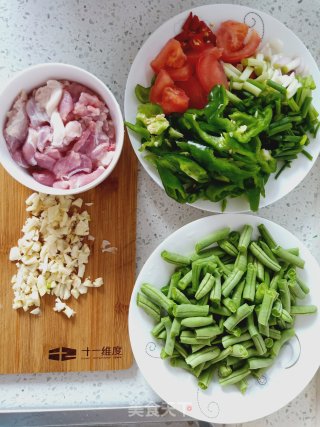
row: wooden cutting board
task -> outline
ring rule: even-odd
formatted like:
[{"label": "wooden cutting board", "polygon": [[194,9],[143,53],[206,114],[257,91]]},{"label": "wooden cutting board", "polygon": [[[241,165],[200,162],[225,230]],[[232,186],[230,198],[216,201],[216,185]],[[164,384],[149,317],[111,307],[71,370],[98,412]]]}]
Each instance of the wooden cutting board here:
[{"label": "wooden cutting board", "polygon": [[[95,239],[85,277],[96,278],[102,276],[105,283],[101,288],[90,288],[87,294],[80,297],[78,301],[73,298],[67,302],[76,312],[74,318],[68,319],[64,314],[53,312],[54,296],[45,296],[41,303],[42,312],[41,316],[34,316],[19,310],[12,310],[12,292],[10,280],[17,267],[7,259],[11,247],[16,245],[26,218],[25,201],[31,192],[11,178],[0,165],[0,323],[1,327],[0,340],[0,374],[17,373],[58,372],[128,369],[132,363],[132,355],[128,335],[127,317],[129,301],[135,278],[136,195],[137,169],[136,157],[126,136],[122,155],[116,168],[108,179],[96,188],[81,195],[85,202],[94,202],[93,206],[87,208],[91,215],[90,233]],[[115,254],[101,252],[101,244],[104,239],[109,240],[119,251]]]}]

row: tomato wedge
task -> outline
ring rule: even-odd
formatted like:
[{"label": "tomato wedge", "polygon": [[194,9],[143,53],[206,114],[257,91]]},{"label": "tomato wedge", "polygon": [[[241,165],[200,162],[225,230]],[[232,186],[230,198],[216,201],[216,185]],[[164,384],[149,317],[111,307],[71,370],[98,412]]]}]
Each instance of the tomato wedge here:
[{"label": "tomato wedge", "polygon": [[178,68],[182,67],[186,61],[186,56],[183,51],[180,42],[174,39],[170,39],[162,49],[155,59],[150,64],[155,73],[159,73],[161,69],[165,67]]},{"label": "tomato wedge", "polygon": [[174,82],[171,78],[169,74],[164,70],[160,70],[159,74],[158,74],[154,83],[150,91],[150,101],[153,103],[160,103],[163,91],[166,87],[172,87],[174,86]]},{"label": "tomato wedge", "polygon": [[234,21],[225,21],[220,26],[216,34],[216,42],[218,47],[223,49],[221,60],[232,63],[239,63],[241,60],[254,54],[260,44],[261,38],[255,30],[251,30],[248,35],[249,27],[245,24]]},{"label": "tomato wedge", "polygon": [[230,51],[234,52],[240,50],[243,46],[245,38],[247,35],[249,28],[246,24],[235,21],[229,20],[222,23],[219,28],[216,34],[217,40],[217,46],[222,48],[226,48]]},{"label": "tomato wedge", "polygon": [[194,68],[190,63],[186,62],[186,63],[183,67],[177,68],[170,68],[168,67],[165,69],[170,76],[174,81],[184,81],[188,80],[193,73],[193,68]]},{"label": "tomato wedge", "polygon": [[200,57],[204,52],[208,52],[209,51],[215,54],[217,58],[217,59],[221,57],[222,53],[222,49],[218,49],[217,47],[213,47],[212,45],[206,45],[203,51],[195,51],[195,50],[188,52],[187,53],[187,62],[188,62],[193,65],[196,65]]},{"label": "tomato wedge", "polygon": [[217,53],[208,51],[209,52],[205,52],[199,57],[196,68],[196,74],[199,81],[206,93],[209,93],[215,85],[219,84],[223,85],[228,89],[228,81],[222,66],[217,57]]},{"label": "tomato wedge", "polygon": [[183,90],[177,87],[166,87],[163,91],[161,100],[160,104],[162,107],[165,114],[169,114],[174,112],[178,112],[182,113],[186,111],[188,107],[189,103],[189,98]]},{"label": "tomato wedge", "polygon": [[183,89],[186,94],[189,98],[190,99],[189,106],[191,108],[202,109],[207,103],[208,102],[206,93],[205,92],[200,84],[198,80],[195,76],[191,76],[188,81],[181,81],[176,83],[176,84],[179,88]]}]

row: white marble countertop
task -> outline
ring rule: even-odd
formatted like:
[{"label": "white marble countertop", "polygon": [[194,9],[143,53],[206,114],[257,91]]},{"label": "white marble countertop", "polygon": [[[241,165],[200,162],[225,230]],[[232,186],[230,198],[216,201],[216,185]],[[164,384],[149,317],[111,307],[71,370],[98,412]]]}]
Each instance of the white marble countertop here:
[{"label": "white marble countertop", "polygon": [[[83,67],[94,73],[108,85],[122,106],[126,78],[131,64],[141,44],[162,22],[185,9],[214,1],[171,0],[56,0],[0,0],[0,80],[1,84],[16,71],[32,64],[43,62],[65,62]],[[58,374],[0,375],[0,411],[31,409],[57,409],[91,407],[100,408],[114,406],[150,404],[159,400],[146,383],[135,364],[128,371]],[[140,170],[138,185],[137,264],[138,272],[152,250],[167,236],[182,225],[208,214],[187,206],[180,206],[170,199],[151,180],[144,171]],[[290,230],[307,245],[315,257],[320,260],[320,197],[318,189],[320,185],[320,160],[318,160],[307,178],[290,194],[272,206],[260,210],[259,215],[271,219]],[[260,0],[234,1],[228,3],[239,3],[263,10],[279,19],[295,32],[308,47],[319,64],[320,60],[320,0],[271,0],[267,2]],[[320,372],[303,393],[285,408],[264,419],[247,424],[256,427],[268,426],[287,427],[320,427]]]}]

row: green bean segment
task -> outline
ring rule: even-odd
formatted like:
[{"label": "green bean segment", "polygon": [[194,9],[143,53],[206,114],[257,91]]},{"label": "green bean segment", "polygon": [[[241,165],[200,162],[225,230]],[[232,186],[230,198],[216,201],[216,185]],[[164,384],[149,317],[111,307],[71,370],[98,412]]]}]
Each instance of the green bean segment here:
[{"label": "green bean segment", "polygon": [[211,315],[203,317],[191,317],[183,318],[181,321],[181,325],[184,326],[191,328],[196,328],[210,325],[214,323],[213,316]]},{"label": "green bean segment", "polygon": [[314,314],[318,311],[315,305],[306,305],[303,300],[310,291],[308,286],[299,276],[299,268],[304,268],[304,260],[300,257],[298,248],[286,249],[278,245],[265,225],[261,223],[258,227],[258,237],[253,241],[256,231],[250,224],[232,232],[228,226],[215,231],[198,241],[192,254],[164,250],[161,254],[162,259],[171,265],[172,273],[161,290],[148,283],[143,283],[136,299],[137,304],[155,321],[151,333],[163,346],[160,355],[164,362],[191,373],[196,380],[199,388],[206,390],[218,373],[220,386],[234,385],[244,394],[250,383],[247,378],[251,375],[259,379],[275,361],[285,343],[295,335],[294,327],[296,316]]},{"label": "green bean segment", "polygon": [[198,253],[205,248],[206,248],[219,241],[227,238],[230,232],[230,227],[226,227],[224,228],[216,231],[212,233],[198,242],[197,244],[196,242],[195,249],[197,253]]}]

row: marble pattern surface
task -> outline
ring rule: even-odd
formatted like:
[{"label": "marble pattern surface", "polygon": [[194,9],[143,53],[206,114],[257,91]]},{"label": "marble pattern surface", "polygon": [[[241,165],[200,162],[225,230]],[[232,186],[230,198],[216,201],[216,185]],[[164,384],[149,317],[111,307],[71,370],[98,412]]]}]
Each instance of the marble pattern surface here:
[{"label": "marble pattern surface", "polygon": [[[215,3],[215,1],[173,0],[60,0],[0,0],[0,88],[13,73],[27,66],[42,62],[64,62],[80,66],[94,73],[109,86],[122,106],[126,78],[131,64],[142,43],[161,23],[183,10],[203,4]],[[159,401],[158,397],[152,392],[135,365],[128,370],[120,372],[95,372],[62,374],[0,375],[0,410],[35,409],[76,407],[105,407],[115,405],[141,405]],[[188,206],[180,206],[168,198],[160,188],[140,168],[138,186],[137,273],[152,250],[167,236],[182,225],[209,214]],[[291,193],[275,204],[260,210],[259,214],[280,224],[290,230],[307,245],[316,258],[320,261],[320,161],[318,160],[307,178]],[[271,0],[267,2],[260,0],[234,1],[228,3],[239,3],[265,11],[282,21],[298,35],[307,46],[319,64],[320,58],[320,44],[317,36],[320,32],[320,0]],[[252,427],[276,426],[281,427],[320,427],[320,372],[316,377],[300,395],[286,407],[269,417],[246,425]]]}]

